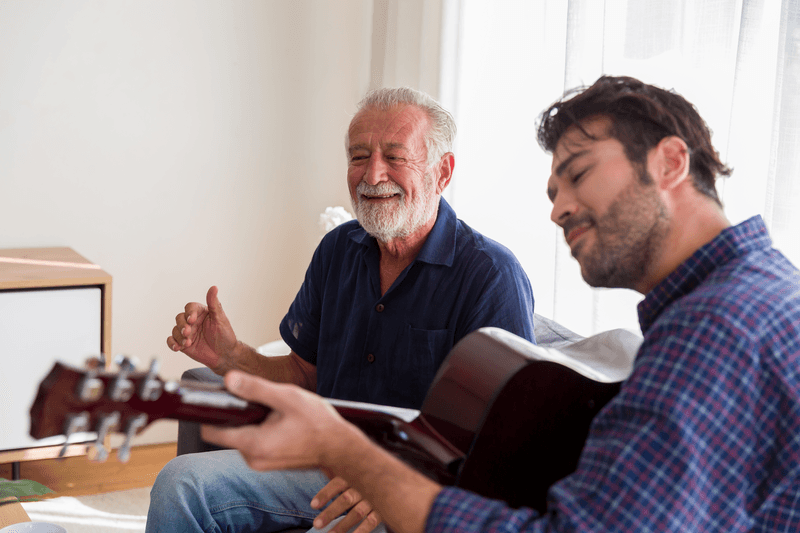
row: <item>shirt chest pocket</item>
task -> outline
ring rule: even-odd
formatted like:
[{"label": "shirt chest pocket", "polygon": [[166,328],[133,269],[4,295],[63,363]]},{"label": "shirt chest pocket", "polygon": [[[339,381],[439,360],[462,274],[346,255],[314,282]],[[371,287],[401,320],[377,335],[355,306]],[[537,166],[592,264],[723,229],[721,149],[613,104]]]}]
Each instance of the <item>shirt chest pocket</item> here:
[{"label": "shirt chest pocket", "polygon": [[397,373],[392,381],[392,385],[398,393],[407,398],[417,409],[421,406],[437,370],[449,351],[449,331],[445,329],[435,330],[418,329],[406,325],[405,338],[401,343],[406,345],[405,349],[398,350],[399,354]]}]

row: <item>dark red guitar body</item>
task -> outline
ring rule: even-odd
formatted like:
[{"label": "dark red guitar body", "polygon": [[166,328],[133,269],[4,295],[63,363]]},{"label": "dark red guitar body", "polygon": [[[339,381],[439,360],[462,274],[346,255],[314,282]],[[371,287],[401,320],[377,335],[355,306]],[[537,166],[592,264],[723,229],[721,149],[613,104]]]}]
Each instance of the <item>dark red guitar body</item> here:
[{"label": "dark red guitar body", "polygon": [[466,458],[458,473],[456,485],[488,497],[505,501],[513,507],[526,506],[544,512],[547,490],[552,484],[575,470],[592,420],[599,411],[619,390],[620,383],[601,383],[588,378],[556,362],[533,359],[522,347],[507,343],[501,338],[479,331],[470,335],[455,347],[441,368],[422,408],[422,416],[447,439],[466,452]]}]

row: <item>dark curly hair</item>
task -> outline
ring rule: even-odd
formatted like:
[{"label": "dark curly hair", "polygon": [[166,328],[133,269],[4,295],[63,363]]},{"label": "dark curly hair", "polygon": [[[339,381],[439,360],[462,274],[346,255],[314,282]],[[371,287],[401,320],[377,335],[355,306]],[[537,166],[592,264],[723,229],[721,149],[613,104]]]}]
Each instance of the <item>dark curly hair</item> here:
[{"label": "dark curly hair", "polygon": [[608,116],[612,123],[608,134],[623,145],[628,159],[640,169],[645,168],[647,153],[664,138],[673,135],[682,139],[688,146],[690,158],[690,170],[695,188],[721,205],[714,183],[718,175],[729,176],[733,170],[720,161],[719,155],[711,143],[711,132],[693,105],[677,93],[646,84],[635,78],[603,76],[589,87],[581,87],[569,91],[540,115],[537,135],[540,146],[549,153],[553,153],[558,142],[569,127],[575,125],[591,138],[580,123],[591,116]]}]

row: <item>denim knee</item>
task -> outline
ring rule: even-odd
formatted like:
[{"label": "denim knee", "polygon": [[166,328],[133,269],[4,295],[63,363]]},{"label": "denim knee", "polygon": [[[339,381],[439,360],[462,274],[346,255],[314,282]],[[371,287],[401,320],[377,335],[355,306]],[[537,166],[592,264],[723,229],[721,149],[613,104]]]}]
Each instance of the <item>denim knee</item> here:
[{"label": "denim knee", "polygon": [[170,460],[159,473],[150,492],[151,500],[151,507],[163,505],[173,505],[179,502],[184,502],[188,498],[196,499],[199,491],[198,482],[198,476],[196,476],[195,468],[197,461],[194,461],[191,455],[182,455]]}]

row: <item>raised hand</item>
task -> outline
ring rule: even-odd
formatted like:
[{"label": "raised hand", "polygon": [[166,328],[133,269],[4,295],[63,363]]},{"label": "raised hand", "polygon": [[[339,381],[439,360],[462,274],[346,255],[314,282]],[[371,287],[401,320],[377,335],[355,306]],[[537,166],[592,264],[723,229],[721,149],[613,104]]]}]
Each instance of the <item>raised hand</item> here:
[{"label": "raised hand", "polygon": [[184,311],[176,316],[176,326],[172,329],[172,334],[167,340],[167,345],[174,351],[181,351],[190,357],[208,367],[219,374],[223,374],[233,366],[231,361],[232,353],[237,344],[236,336],[218,298],[218,289],[215,285],[208,290],[206,299],[207,305],[195,302],[187,304]]},{"label": "raised hand", "polygon": [[336,499],[316,517],[313,524],[316,529],[321,529],[325,527],[333,520],[347,511],[347,515],[334,526],[328,533],[345,533],[355,526],[359,525],[352,533],[369,533],[381,523],[380,515],[372,507],[369,501],[363,498],[360,493],[340,477],[335,477],[317,493],[311,502],[311,508],[320,509],[335,497]]}]

